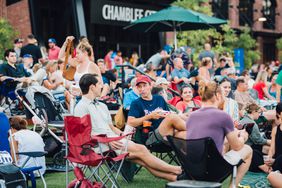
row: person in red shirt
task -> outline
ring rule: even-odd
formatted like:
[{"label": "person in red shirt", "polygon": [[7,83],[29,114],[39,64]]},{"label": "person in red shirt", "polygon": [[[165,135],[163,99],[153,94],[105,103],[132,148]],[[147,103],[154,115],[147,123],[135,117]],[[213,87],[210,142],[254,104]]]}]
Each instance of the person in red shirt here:
[{"label": "person in red shirt", "polygon": [[267,82],[267,72],[264,70],[263,70],[259,72],[257,76],[256,81],[253,87],[253,89],[255,89],[258,93],[258,98],[261,100],[267,99],[271,100],[275,100],[275,98],[270,95],[268,91]]},{"label": "person in red shirt", "polygon": [[193,90],[191,86],[187,84],[185,84],[185,85],[181,87],[180,92],[182,100],[183,101],[179,101],[176,105],[176,108],[182,112],[183,113],[189,112],[193,111],[193,108],[200,108],[201,104],[200,105],[200,101],[193,99]]},{"label": "person in red shirt", "polygon": [[50,38],[49,40],[48,38],[48,47],[49,45],[48,58],[50,60],[58,60],[59,52],[60,52],[60,48],[57,46],[56,45],[56,40],[54,38]]}]

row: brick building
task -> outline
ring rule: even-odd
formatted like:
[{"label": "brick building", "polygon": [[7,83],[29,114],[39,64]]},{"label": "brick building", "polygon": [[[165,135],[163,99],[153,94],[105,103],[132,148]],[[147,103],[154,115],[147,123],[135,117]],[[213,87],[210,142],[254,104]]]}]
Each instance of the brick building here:
[{"label": "brick building", "polygon": [[278,53],[276,46],[276,39],[282,36],[282,0],[211,0],[213,11],[215,16],[226,19],[229,19],[232,28],[240,30],[240,27],[247,25],[251,27],[252,35],[256,38],[259,50],[262,55],[260,62],[268,62],[277,59]]},{"label": "brick building", "polygon": [[[66,35],[73,35],[77,37],[81,35],[87,35],[94,47],[95,53],[98,57],[102,57],[108,49],[118,49],[123,51],[125,55],[129,55],[133,50],[139,52],[145,60],[165,43],[163,35],[154,33],[145,33],[126,31],[122,29],[130,20],[135,19],[134,14],[130,19],[117,18],[121,20],[111,20],[111,12],[113,7],[124,8],[130,8],[127,10],[149,12],[156,11],[169,5],[174,0],[160,0],[156,1],[140,0],[118,0],[114,1],[110,0],[16,0],[0,0],[0,16],[8,19],[13,26],[19,31],[20,37],[26,37],[29,33],[33,33],[41,44],[44,44],[50,36],[56,38],[60,46]],[[240,30],[240,27],[248,25],[252,28],[252,34],[256,39],[258,43],[258,47],[262,54],[261,62],[266,62],[277,58],[278,53],[275,44],[276,39],[282,36],[282,0],[210,0],[214,14],[217,17],[230,20],[232,28]],[[261,18],[266,18],[266,21],[261,22]]]}]

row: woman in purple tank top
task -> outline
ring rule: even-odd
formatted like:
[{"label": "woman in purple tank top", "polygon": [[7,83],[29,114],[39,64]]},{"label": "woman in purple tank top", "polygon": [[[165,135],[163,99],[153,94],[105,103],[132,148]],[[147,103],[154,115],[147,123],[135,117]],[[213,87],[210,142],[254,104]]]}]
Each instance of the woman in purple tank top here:
[{"label": "woman in purple tank top", "polygon": [[199,86],[199,93],[201,97],[202,101],[202,108],[194,112],[192,112],[186,123],[187,133],[187,139],[197,139],[207,137],[211,137],[214,141],[216,145],[219,152],[223,153],[223,145],[225,137],[226,137],[232,151],[227,152],[223,156],[230,164],[236,165],[242,159],[245,163],[241,164],[238,169],[236,180],[236,184],[237,186],[249,168],[252,156],[252,149],[248,146],[244,144],[248,138],[248,134],[244,131],[239,131],[234,128],[233,121],[229,115],[225,112],[217,108],[222,108],[224,100],[224,96],[221,87],[217,83],[213,82],[208,82],[200,81]]}]

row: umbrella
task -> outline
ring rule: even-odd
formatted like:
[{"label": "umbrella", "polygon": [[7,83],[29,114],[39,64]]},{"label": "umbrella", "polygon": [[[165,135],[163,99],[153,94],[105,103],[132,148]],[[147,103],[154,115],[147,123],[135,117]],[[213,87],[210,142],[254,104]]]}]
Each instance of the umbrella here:
[{"label": "umbrella", "polygon": [[131,24],[123,28],[125,29],[129,29],[148,32],[155,32],[174,31],[174,39],[175,49],[177,46],[176,31],[193,30],[202,29],[208,29],[212,27],[215,27],[228,22],[225,20],[213,17],[187,9],[175,6],[170,7],[166,8],[146,17],[144,17],[135,21],[131,22]]}]

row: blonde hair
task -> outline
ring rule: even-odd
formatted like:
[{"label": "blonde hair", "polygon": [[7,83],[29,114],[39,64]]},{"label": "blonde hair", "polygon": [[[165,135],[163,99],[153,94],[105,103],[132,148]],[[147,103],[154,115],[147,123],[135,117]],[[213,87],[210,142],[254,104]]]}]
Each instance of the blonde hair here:
[{"label": "blonde hair", "polygon": [[89,40],[83,40],[78,44],[77,49],[81,50],[83,52],[87,52],[87,54],[89,57],[92,56],[92,51],[93,51],[92,47],[88,41]]},{"label": "blonde hair", "polygon": [[265,82],[266,83],[267,82],[267,78],[268,74],[266,70],[263,70],[259,72],[256,79],[256,83],[260,82],[261,81]]},{"label": "blonde hair", "polygon": [[35,74],[42,66],[42,65],[38,63],[34,65],[32,69],[33,73]]},{"label": "blonde hair", "polygon": [[57,64],[58,64],[58,62],[54,60],[52,60],[48,62],[46,66],[46,71],[49,72],[49,69],[53,66]]},{"label": "blonde hair", "polygon": [[216,82],[212,81],[209,82],[201,81],[199,83],[199,91],[198,89],[199,95],[200,95],[203,102],[213,99],[213,98],[217,93],[221,91],[221,89]]}]

